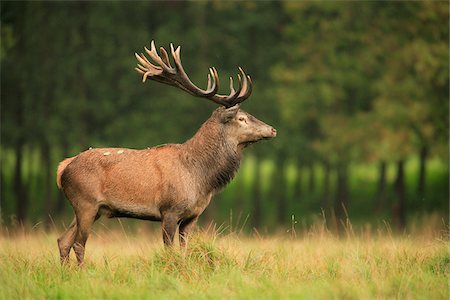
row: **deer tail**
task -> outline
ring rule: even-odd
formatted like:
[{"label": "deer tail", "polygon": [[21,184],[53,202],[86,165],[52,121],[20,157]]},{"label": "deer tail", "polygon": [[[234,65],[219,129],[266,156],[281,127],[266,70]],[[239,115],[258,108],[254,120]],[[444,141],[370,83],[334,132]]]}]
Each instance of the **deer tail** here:
[{"label": "deer tail", "polygon": [[61,189],[62,188],[61,183],[61,177],[65,169],[76,157],[77,156],[65,159],[59,163],[57,170],[56,182],[59,189]]}]

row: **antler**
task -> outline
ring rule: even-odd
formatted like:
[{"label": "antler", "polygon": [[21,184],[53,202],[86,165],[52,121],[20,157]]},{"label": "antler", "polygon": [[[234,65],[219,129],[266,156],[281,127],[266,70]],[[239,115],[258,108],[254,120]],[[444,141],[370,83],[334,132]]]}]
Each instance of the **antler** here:
[{"label": "antler", "polygon": [[223,95],[217,94],[219,80],[217,70],[213,67],[209,68],[207,89],[203,90],[192,83],[184,70],[181,62],[180,53],[181,48],[179,45],[175,51],[172,43],[171,46],[171,55],[175,64],[174,68],[171,65],[167,51],[162,47],[160,47],[160,55],[157,53],[154,41],[152,41],[150,50],[144,47],[145,51],[156,65],[152,64],[143,53],[140,54],[134,53],[138,61],[138,66],[135,70],[142,74],[144,83],[149,78],[159,82],[178,87],[194,96],[207,98],[215,102],[228,108],[240,103],[247,99],[250,95],[252,91],[252,82],[250,76],[246,75],[242,68],[239,66],[238,83],[239,85],[237,90],[234,89],[233,78],[230,76],[230,95]]}]

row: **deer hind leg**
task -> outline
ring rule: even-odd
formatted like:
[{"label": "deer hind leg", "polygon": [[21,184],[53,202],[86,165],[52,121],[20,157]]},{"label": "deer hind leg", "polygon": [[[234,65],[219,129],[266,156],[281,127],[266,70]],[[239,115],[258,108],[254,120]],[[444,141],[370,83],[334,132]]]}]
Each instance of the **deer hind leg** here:
[{"label": "deer hind leg", "polygon": [[82,213],[78,212],[76,217],[77,221],[77,230],[73,246],[79,266],[83,265],[84,261],[85,248],[86,242],[90,232],[91,227],[98,218],[99,217],[98,212],[98,207],[92,206],[87,207],[83,207]]},{"label": "deer hind leg", "polygon": [[77,222],[75,217],[72,222],[63,234],[57,239],[58,247],[59,247],[61,264],[63,265],[68,263],[69,259],[70,250],[74,244],[77,231]]}]

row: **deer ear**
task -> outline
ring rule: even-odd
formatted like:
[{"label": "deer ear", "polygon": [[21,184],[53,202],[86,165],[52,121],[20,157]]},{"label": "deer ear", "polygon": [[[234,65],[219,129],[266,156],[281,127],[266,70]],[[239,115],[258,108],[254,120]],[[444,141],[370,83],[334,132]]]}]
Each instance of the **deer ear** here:
[{"label": "deer ear", "polygon": [[239,105],[235,105],[222,111],[220,115],[220,119],[222,123],[226,123],[233,119],[236,115],[240,108],[240,106]]}]

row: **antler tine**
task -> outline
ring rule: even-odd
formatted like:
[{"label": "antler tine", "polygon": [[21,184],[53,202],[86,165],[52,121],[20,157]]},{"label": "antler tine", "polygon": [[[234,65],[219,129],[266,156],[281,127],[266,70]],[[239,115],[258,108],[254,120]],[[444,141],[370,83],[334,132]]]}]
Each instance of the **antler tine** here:
[{"label": "antler tine", "polygon": [[232,95],[237,94],[234,88],[233,82],[233,78],[232,76],[228,77],[230,78],[230,95]]},{"label": "antler tine", "polygon": [[146,73],[144,72],[148,69],[147,68],[138,63],[137,66],[136,70],[137,69],[140,71]]},{"label": "antler tine", "polygon": [[237,90],[234,89],[233,78],[234,77],[230,77],[230,94],[226,96],[224,95],[219,95],[217,94],[212,97],[216,99],[216,100],[220,102],[223,106],[228,107],[234,106],[236,103],[235,101],[240,93],[242,88],[242,86],[241,82],[239,78],[238,79],[239,86]]},{"label": "antler tine", "polygon": [[[241,67],[239,67],[239,72],[241,73],[243,80],[242,86],[243,86],[241,91],[239,95],[236,100],[236,104],[240,103],[247,99],[251,94],[252,90],[252,82],[250,76],[245,74],[245,73]],[[240,77],[238,73],[238,78],[242,77],[241,76]]]},{"label": "antler tine", "polygon": [[[210,72],[212,79],[212,84],[208,87],[206,91],[199,88],[192,83],[184,70],[181,62],[181,58],[180,54],[181,48],[179,45],[175,51],[172,43],[171,45],[171,50],[172,56],[174,60],[177,72],[177,75],[179,75],[179,83],[186,87],[190,93],[194,95],[208,98],[216,93],[218,89],[218,80],[217,72],[214,67],[210,68]],[[211,73],[211,69],[213,70]]]},{"label": "antler tine", "polygon": [[250,96],[252,89],[252,84],[250,76],[246,75],[242,68],[239,67],[238,80],[238,88],[234,89],[233,78],[230,76],[230,93],[226,95],[217,94],[219,83],[218,71],[213,67],[209,68],[209,73],[207,76],[208,81],[206,90],[201,89],[191,82],[182,65],[180,53],[181,47],[174,48],[173,44],[170,44],[171,49],[171,53],[175,66],[172,68],[168,53],[163,47],[160,47],[160,56],[158,53],[153,39],[150,44],[150,50],[144,46],[146,52],[157,65],[152,64],[144,55],[135,53],[138,62],[136,71],[143,75],[143,83],[148,78],[152,79],[156,81],[178,87],[195,96],[203,97],[226,107],[230,107],[242,102]]},{"label": "antler tine", "polygon": [[250,96],[251,92],[251,80],[250,85],[248,80],[250,77],[246,75],[242,68],[239,67],[240,74],[237,75],[238,79],[239,86],[238,90],[235,91],[232,85],[232,79],[230,76],[230,88],[231,92],[228,96],[222,95],[213,95],[214,101],[219,102],[226,107],[230,107],[242,102]]},{"label": "antler tine", "polygon": [[146,71],[153,70],[154,73],[160,75],[158,74],[162,72],[162,68],[152,64],[153,63],[150,63],[142,53],[139,56],[136,52],[135,55],[137,59],[141,64],[138,64],[138,66],[141,70]]},{"label": "antler tine", "polygon": [[211,88],[212,80],[214,80],[213,76],[214,76],[213,70],[210,67],[209,69],[209,74],[207,76],[208,81],[207,86],[207,90],[210,90]]},{"label": "antler tine", "polygon": [[209,69],[213,70],[212,71],[211,75],[213,80],[213,84],[215,84],[215,94],[218,90],[219,84],[219,79],[217,69],[214,67],[213,67]]},{"label": "antler tine", "polygon": [[147,53],[151,58],[151,59],[159,65],[165,72],[173,74],[175,73],[175,71],[172,67],[168,66],[158,54],[156,50],[155,44],[153,40],[151,42],[151,50],[150,50],[145,47],[144,48]]},{"label": "antler tine", "polygon": [[[136,52],[135,55],[138,60],[141,64],[145,66],[154,68],[158,68],[158,67],[150,63],[144,55],[143,53],[137,54]],[[159,69],[161,69],[160,67]]]},{"label": "antler tine", "polygon": [[[227,96],[223,96],[223,101],[226,102],[225,106],[227,106],[234,101],[235,98],[237,97],[238,93],[234,88],[233,82],[233,78],[234,77],[230,76],[230,85],[229,83],[230,89],[230,94]],[[217,95],[215,96],[219,96],[221,95]],[[231,104],[230,107],[232,106]]]},{"label": "antler tine", "polygon": [[237,73],[238,81],[238,89],[236,90],[237,96],[238,98],[241,93],[243,87],[242,84],[241,76],[238,74]]},{"label": "antler tine", "polygon": [[247,74],[246,78],[248,82],[248,86],[246,91],[242,96],[238,97],[239,101],[240,101],[239,103],[243,102],[244,101],[251,95],[252,91],[252,81],[250,76],[248,75]]},{"label": "antler tine", "polygon": [[149,62],[141,57],[141,56],[136,53],[135,52],[135,56],[139,62],[143,65],[148,66],[146,67],[150,66]]},{"label": "antler tine", "polygon": [[144,74],[146,73],[139,68],[135,68],[135,70],[139,73],[143,75]]},{"label": "antler tine", "polygon": [[163,47],[160,47],[160,53],[162,53],[162,57],[161,58],[164,63],[171,69],[173,69],[173,68],[170,63],[170,61],[168,55],[166,51]]}]

